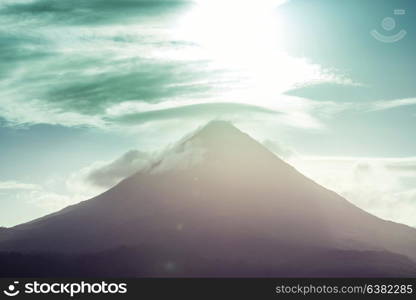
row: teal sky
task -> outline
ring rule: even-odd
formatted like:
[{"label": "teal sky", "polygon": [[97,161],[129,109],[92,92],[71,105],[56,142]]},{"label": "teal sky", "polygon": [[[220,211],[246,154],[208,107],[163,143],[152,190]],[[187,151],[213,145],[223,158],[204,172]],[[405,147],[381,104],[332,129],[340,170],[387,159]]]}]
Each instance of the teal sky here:
[{"label": "teal sky", "polygon": [[[416,226],[416,141],[414,132],[416,116],[416,17],[416,3],[411,0],[246,0],[145,1],[141,0],[3,0],[0,4],[0,226],[12,226],[96,195],[143,166],[166,146],[209,120],[218,118],[230,120],[318,182],[346,197],[355,204],[381,217]],[[394,43],[382,43],[370,34],[373,29],[386,36],[393,36],[403,29],[407,36]],[[394,28],[384,29],[381,21],[388,17],[394,19]],[[396,9],[404,10],[404,14],[394,15]]]}]

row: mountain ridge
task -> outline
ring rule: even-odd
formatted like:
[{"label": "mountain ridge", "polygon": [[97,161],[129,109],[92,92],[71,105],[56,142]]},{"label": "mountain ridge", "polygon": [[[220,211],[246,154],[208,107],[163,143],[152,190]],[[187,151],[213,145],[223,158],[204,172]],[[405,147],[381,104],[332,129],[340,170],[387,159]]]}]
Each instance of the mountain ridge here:
[{"label": "mountain ridge", "polygon": [[80,254],[107,251],[123,246],[163,249],[175,248],[176,253],[194,252],[210,259],[239,260],[258,267],[267,265],[267,261],[275,261],[276,267],[286,261],[296,262],[292,255],[306,256],[308,251],[320,256],[327,251],[378,252],[392,253],[384,256],[387,262],[397,254],[416,262],[416,229],[380,219],[360,209],[337,194],[322,187],[302,174],[249,136],[225,121],[214,121],[199,129],[170,148],[160,159],[158,163],[127,178],[113,188],[98,196],[39,219],[9,229],[7,238],[0,239],[0,250],[25,253],[41,252],[72,253]]}]

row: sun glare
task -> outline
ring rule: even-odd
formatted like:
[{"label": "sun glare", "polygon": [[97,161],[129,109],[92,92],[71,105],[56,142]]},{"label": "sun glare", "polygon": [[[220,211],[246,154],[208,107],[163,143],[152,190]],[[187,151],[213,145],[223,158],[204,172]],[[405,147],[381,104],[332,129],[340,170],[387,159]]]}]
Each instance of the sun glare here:
[{"label": "sun glare", "polygon": [[239,77],[238,84],[233,86],[225,93],[220,96],[228,101],[247,102],[253,104],[271,107],[275,106],[279,95],[297,84],[326,79],[324,73],[319,66],[313,65],[303,59],[289,56],[284,50],[285,37],[291,33],[278,16],[278,6],[286,1],[279,0],[247,0],[243,1],[235,0],[200,0],[195,2],[193,8],[185,15],[176,29],[175,34],[179,39],[189,41],[198,46],[199,55],[212,61],[217,68],[229,70]]},{"label": "sun glare", "polygon": [[252,67],[259,64],[258,58],[262,54],[270,55],[269,51],[275,51],[279,49],[279,36],[277,20],[273,16],[273,7],[270,1],[263,1],[212,0],[208,1],[198,1],[193,8],[183,20],[179,29],[180,34],[198,44],[218,62],[230,66],[239,66]]}]

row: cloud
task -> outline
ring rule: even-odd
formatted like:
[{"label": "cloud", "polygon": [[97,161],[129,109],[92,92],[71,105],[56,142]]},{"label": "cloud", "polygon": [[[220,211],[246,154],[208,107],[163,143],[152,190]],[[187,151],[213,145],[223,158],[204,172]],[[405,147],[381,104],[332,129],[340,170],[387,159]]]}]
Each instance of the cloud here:
[{"label": "cloud", "polygon": [[149,166],[152,160],[152,155],[136,150],[131,150],[121,156],[113,161],[107,162],[96,162],[70,175],[66,182],[67,187],[69,192],[83,198],[87,199],[107,190],[114,186],[124,179]]},{"label": "cloud", "polygon": [[331,82],[319,82],[317,83],[310,83],[290,90],[284,93],[290,96],[294,96],[320,101],[354,102],[359,102],[372,100],[374,96],[367,95],[368,92],[367,87],[358,84],[354,84],[350,82],[343,83]]},{"label": "cloud", "polygon": [[114,161],[108,164],[106,164],[98,168],[93,168],[89,173],[86,178],[87,181],[99,187],[107,188],[113,186],[118,183],[125,178],[130,176],[138,172],[149,165],[149,160],[150,156],[143,152],[137,150],[133,150],[126,153],[122,156]]},{"label": "cloud", "polygon": [[0,214],[0,226],[13,226],[19,223],[23,223],[49,213],[53,212],[85,199],[74,198],[74,196],[56,192],[49,190],[43,186],[35,184],[25,183],[14,181],[2,181],[0,184],[0,201],[1,205]]},{"label": "cloud", "polygon": [[373,102],[379,104],[382,108],[384,104],[388,109],[389,105],[393,106],[397,104],[406,105],[407,103],[414,104],[414,98],[410,98],[409,100],[402,100],[399,102],[395,99],[406,98],[414,96],[414,91],[400,90],[399,88],[395,89],[389,86],[389,89],[384,88],[378,88],[368,85],[356,83],[347,80],[343,82],[327,82],[309,83],[291,90],[285,92],[286,95],[295,96],[320,101],[329,101],[359,103],[357,104]]},{"label": "cloud", "polygon": [[[0,181],[0,194],[4,197],[9,197],[17,201],[23,201],[28,204],[33,205],[44,208],[51,209],[57,209],[62,208],[67,205],[74,203],[75,200],[70,196],[57,193],[48,190],[44,187],[37,184],[23,183],[15,181]],[[10,192],[14,192],[11,194]]]},{"label": "cloud", "polygon": [[389,170],[405,172],[416,172],[416,160],[412,161],[404,162],[400,162],[390,163],[385,166],[389,169]]},{"label": "cloud", "polygon": [[[109,189],[123,179],[133,174],[148,165],[148,155],[135,150],[126,153],[112,162],[97,162],[63,178],[52,178],[48,181],[57,181],[52,183],[45,181],[43,185],[39,185],[19,182],[15,181],[0,181],[0,200],[2,209],[0,211],[0,226],[11,226],[52,213],[63,208],[89,199]],[[64,187],[61,187],[62,180]],[[13,214],[9,213],[13,210]]]},{"label": "cloud", "polygon": [[19,18],[31,19],[34,18],[45,23],[51,22],[60,24],[81,25],[89,24],[92,25],[101,25],[115,22],[123,20],[126,21],[140,17],[144,18],[161,14],[180,8],[188,2],[186,1],[154,0],[150,1],[146,0],[119,0],[115,1],[91,0],[86,1],[82,0],[74,0],[70,2],[66,2],[53,0],[37,0],[31,1],[17,1],[6,3],[3,7],[2,13],[6,15],[13,15]]},{"label": "cloud", "polygon": [[98,116],[91,116],[82,114],[75,112],[65,111],[54,108],[41,101],[34,100],[30,101],[15,101],[12,99],[3,98],[0,102],[4,105],[0,106],[0,118],[4,119],[3,126],[9,126],[23,127],[40,124],[58,125],[70,127],[77,126],[88,126],[102,128],[106,126],[105,122]]},{"label": "cloud", "polygon": [[[91,198],[107,190],[118,183],[125,178],[130,176],[144,168],[148,167],[151,161],[151,155],[135,150],[131,150],[111,162],[97,162],[63,178],[64,188],[60,187],[62,179],[58,178],[50,178],[51,183],[45,181],[43,185],[32,184],[15,181],[0,181],[0,197],[2,208],[0,212],[1,225],[14,225],[18,222],[28,221],[28,218],[36,218],[71,205]],[[3,218],[2,214],[9,207],[15,212],[13,215]]]},{"label": "cloud", "polygon": [[199,145],[198,141],[188,141],[184,144],[182,140],[169,146],[163,151],[152,153],[147,153],[136,150],[132,150],[127,152],[120,157],[110,162],[96,162],[70,175],[66,183],[67,187],[71,194],[82,195],[87,199],[107,190],[121,182],[122,180],[142,171],[157,174],[165,172],[174,168],[178,169],[182,169],[198,163],[202,160],[205,152],[203,148]]},{"label": "cloud", "polygon": [[[158,1],[126,0],[114,1],[92,0],[75,0],[70,3],[53,0],[2,1],[0,12],[2,29],[0,33],[0,77],[5,79],[0,82],[0,118],[6,119],[9,126],[47,124],[70,126],[92,126],[101,128],[124,127],[132,123],[141,124],[153,121],[170,120],[180,117],[190,118],[193,113],[204,118],[242,114],[273,113],[266,103],[280,103],[279,94],[281,90],[295,82],[306,78],[331,80],[336,78],[318,66],[273,50],[261,57],[254,54],[271,45],[266,42],[264,46],[260,44],[253,49],[233,49],[229,51],[221,44],[217,44],[221,53],[232,53],[230,60],[226,59],[226,64],[194,36],[185,34],[181,30],[182,21],[194,13],[192,1]],[[300,109],[289,118],[281,108],[281,120],[289,124],[302,124],[306,127],[319,127],[318,122],[309,113]],[[111,114],[115,108],[131,103],[153,107],[142,111],[125,112],[125,116]],[[167,102],[176,104],[177,108],[161,109],[159,105]],[[302,71],[281,74],[281,67]],[[197,101],[202,106],[187,105],[192,101]],[[254,44],[243,37],[243,45]],[[208,18],[205,25],[210,26],[212,20]],[[226,37],[231,46],[235,44]],[[243,103],[238,105],[224,102]],[[186,29],[193,26],[192,21]]]},{"label": "cloud", "polygon": [[262,114],[277,115],[280,113],[274,110],[258,106],[239,103],[228,103],[215,102],[211,103],[202,103],[186,105],[183,106],[179,105],[171,108],[150,110],[143,112],[128,114],[117,117],[108,118],[109,121],[128,124],[139,124],[157,120],[178,119],[197,119],[206,118],[208,119],[213,118],[235,116],[241,116],[241,114],[255,114],[257,113]]},{"label": "cloud", "polygon": [[[154,103],[177,97],[187,98],[192,97],[200,97],[211,90],[210,85],[196,82],[206,75],[203,70],[199,70],[201,65],[196,66],[190,63],[179,62],[166,62],[137,58],[118,61],[92,61],[84,62],[87,69],[94,63],[93,68],[98,69],[107,63],[106,72],[98,72],[91,74],[85,71],[77,74],[71,72],[59,78],[59,84],[54,84],[45,91],[41,90],[38,97],[50,103],[51,106],[65,110],[93,115],[99,113],[103,113],[106,108],[113,104],[131,101]],[[68,70],[68,66],[64,66],[64,70]],[[50,83],[54,83],[52,77]]]},{"label": "cloud", "polygon": [[404,99],[399,99],[388,101],[379,101],[375,102],[370,105],[370,110],[374,111],[378,111],[392,109],[400,107],[407,106],[416,105],[416,98],[408,98]]},{"label": "cloud", "polygon": [[338,193],[359,207],[379,217],[416,227],[414,216],[416,209],[416,194],[414,188],[414,180],[416,173],[416,160],[414,157],[402,158],[376,158],[354,157],[297,157],[289,161],[300,171],[320,184]]},{"label": "cloud", "polygon": [[[126,102],[158,103],[170,99],[202,98],[213,89],[209,81],[203,82],[202,79],[213,73],[205,70],[204,64],[180,61],[167,61],[141,57],[107,59],[112,55],[110,50],[109,55],[97,55],[92,57],[83,53],[71,55],[38,56],[27,58],[31,69],[21,68],[16,76],[12,72],[4,83],[0,85],[3,89],[1,93],[2,97],[2,108],[0,112],[6,119],[16,122],[39,123],[43,122],[50,123],[50,119],[62,119],[65,124],[65,115],[72,114],[72,119],[89,124],[88,117],[92,117],[97,119],[93,124],[104,124],[101,119],[107,109],[114,105]],[[25,110],[13,109],[18,106],[29,107],[36,113],[24,114]],[[37,76],[33,76],[32,68],[38,72]]]},{"label": "cloud", "polygon": [[25,193],[20,194],[18,197],[26,202],[26,204],[34,206],[39,207],[46,213],[59,210],[70,205],[81,201],[85,199],[75,197],[75,196],[57,193],[43,189],[39,190],[35,190]]},{"label": "cloud", "polygon": [[206,151],[204,147],[201,146],[198,139],[187,140],[183,139],[177,143],[173,147],[169,147],[161,154],[154,167],[148,171],[152,174],[158,174],[166,172],[173,169],[180,170],[187,169],[198,164],[202,162]]},{"label": "cloud", "polygon": [[[5,78],[0,83],[0,116],[6,119],[11,125],[48,123],[69,126],[83,125],[103,127],[107,125],[102,119],[109,107],[126,102],[148,103],[152,104],[174,99],[203,98],[217,86],[212,81],[222,71],[210,68],[205,61],[198,58],[180,57],[190,48],[195,46],[186,41],[177,40],[171,36],[172,18],[177,18],[181,14],[174,8],[186,5],[184,1],[135,1],[131,0],[111,1],[94,0],[88,1],[76,0],[70,4],[53,0],[35,0],[4,3],[0,8],[2,30],[0,30],[0,78]],[[131,23],[124,20],[131,18]]]},{"label": "cloud", "polygon": [[7,75],[11,73],[14,70],[34,59],[40,59],[51,55],[50,51],[45,48],[45,42],[35,35],[31,35],[30,32],[23,33],[17,32],[14,30],[0,30],[0,79],[7,79]]},{"label": "cloud", "polygon": [[0,181],[0,190],[38,190],[42,188],[38,185],[25,183],[22,183],[14,181]]},{"label": "cloud", "polygon": [[283,159],[287,159],[292,157],[296,155],[296,152],[288,146],[284,145],[283,144],[273,140],[267,139],[263,141],[263,145],[272,152],[276,154],[278,156]]}]

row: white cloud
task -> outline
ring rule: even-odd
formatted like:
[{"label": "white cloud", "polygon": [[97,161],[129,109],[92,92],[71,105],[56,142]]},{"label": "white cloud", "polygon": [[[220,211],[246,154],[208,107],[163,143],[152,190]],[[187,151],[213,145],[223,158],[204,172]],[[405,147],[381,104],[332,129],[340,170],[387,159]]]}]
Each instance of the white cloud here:
[{"label": "white cloud", "polygon": [[71,195],[67,195],[51,191],[42,186],[35,184],[16,182],[18,181],[2,181],[0,184],[0,199],[2,206],[2,210],[0,210],[0,226],[13,226],[19,223],[26,222],[33,218],[37,218],[47,214],[53,212],[85,199],[77,198]]},{"label": "white cloud", "polygon": [[[29,214],[31,218],[36,218],[48,214],[66,207],[89,199],[111,188],[125,178],[130,176],[144,168],[148,167],[150,162],[151,155],[135,150],[126,153],[114,161],[106,162],[96,162],[70,175],[66,179],[52,178],[49,180],[45,181],[43,185],[32,184],[15,181],[0,181],[0,192],[1,200],[11,204],[17,214],[22,206],[27,216],[27,210],[33,210],[33,213]],[[8,226],[17,225],[13,222],[23,222],[28,220],[17,215],[13,220],[11,219],[4,224]],[[62,179],[66,185],[66,190],[61,187]]]},{"label": "white cloud", "polygon": [[38,190],[42,188],[39,185],[24,183],[13,181],[0,181],[0,190]]},{"label": "white cloud", "polygon": [[124,179],[145,168],[148,167],[151,162],[151,154],[146,153],[135,150],[132,150],[127,152],[120,157],[113,161],[107,162],[96,162],[70,175],[66,182],[67,187],[70,193],[80,196],[82,195],[85,199],[92,197],[114,186]]},{"label": "white cloud", "polygon": [[180,141],[171,148],[169,148],[161,155],[161,159],[157,166],[151,169],[150,172],[154,174],[159,174],[173,169],[180,170],[186,169],[198,164],[203,161],[206,150],[200,145],[198,139],[193,139],[184,143]]},{"label": "white cloud", "polygon": [[[92,126],[100,128],[114,126],[107,118],[134,112],[146,112],[195,104],[194,98],[199,104],[223,101],[262,106],[282,113],[279,120],[288,126],[317,129],[324,127],[315,114],[310,101],[298,99],[285,99],[280,95],[294,85],[307,82],[337,82],[346,80],[333,73],[303,58],[291,57],[281,49],[282,43],[279,39],[284,28],[284,24],[275,24],[274,7],[285,2],[281,0],[253,1],[205,1],[199,1],[187,12],[180,10],[174,13],[175,17],[163,14],[159,17],[130,20],[122,24],[116,21],[96,26],[89,24],[73,26],[64,22],[49,26],[37,26],[44,15],[39,11],[32,14],[31,22],[27,24],[17,17],[4,23],[13,30],[13,37],[19,42],[11,48],[14,53],[29,51],[23,65],[19,63],[22,59],[17,60],[1,84],[0,115],[13,125],[28,124],[48,124],[70,126]],[[106,89],[106,85],[111,84],[113,80],[101,81],[105,74],[111,76],[119,74],[126,75],[127,85],[119,85]],[[157,79],[157,72],[165,75],[174,74],[173,78],[161,76],[159,85],[148,89],[132,89],[130,93],[123,94],[129,87],[142,86],[146,88],[151,79]],[[152,75],[142,82],[136,72],[143,69]],[[91,102],[93,107],[101,110],[92,112],[85,109]],[[146,99],[152,91],[156,94],[155,99]],[[157,91],[173,91],[158,95]],[[104,93],[95,99],[98,90]],[[152,66],[147,70],[144,61]],[[194,93],[188,94],[196,88],[197,98]],[[229,22],[232,13],[234,22]],[[95,87],[93,79],[100,85]],[[83,11],[73,10],[82,15]],[[110,98],[107,102],[102,99],[106,97]]]},{"label": "white cloud", "polygon": [[298,154],[293,150],[293,149],[288,146],[273,140],[267,139],[263,141],[263,145],[269,150],[277,155],[279,158],[286,159],[292,158]]},{"label": "white cloud", "polygon": [[414,189],[414,183],[408,183],[407,179],[416,177],[416,158],[412,157],[404,158],[326,157],[296,157],[289,161],[300,171],[320,184],[338,193],[359,207],[382,218],[414,226],[416,226],[415,214],[416,208],[416,193]]},{"label": "white cloud", "polygon": [[416,105],[416,98],[406,98],[404,99],[393,100],[387,101],[378,101],[370,105],[370,110],[377,111],[382,110],[393,109],[399,107],[405,106]]},{"label": "white cloud", "polygon": [[130,176],[144,168],[149,165],[150,155],[146,153],[135,150],[133,150],[126,153],[119,158],[112,162],[101,166],[97,168],[92,168],[89,173],[86,179],[93,184],[97,186],[106,188],[111,187],[118,183],[125,178]]},{"label": "white cloud", "polygon": [[27,204],[36,206],[42,208],[45,212],[45,214],[62,209],[72,204],[85,200],[81,198],[75,196],[56,193],[42,189],[43,190],[35,190],[23,193],[17,197],[24,200]]},{"label": "white cloud", "polygon": [[74,112],[64,111],[52,107],[46,103],[36,100],[26,101],[22,101],[15,97],[9,94],[7,98],[3,98],[0,102],[1,103],[0,110],[0,117],[6,119],[10,126],[23,124],[26,125],[41,124],[60,125],[71,127],[72,126],[90,126],[102,128],[105,126],[105,122],[98,116],[89,116]]}]

